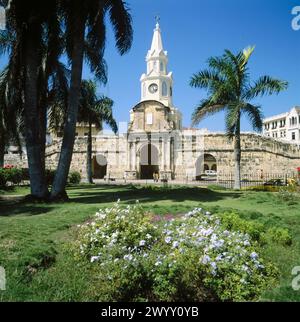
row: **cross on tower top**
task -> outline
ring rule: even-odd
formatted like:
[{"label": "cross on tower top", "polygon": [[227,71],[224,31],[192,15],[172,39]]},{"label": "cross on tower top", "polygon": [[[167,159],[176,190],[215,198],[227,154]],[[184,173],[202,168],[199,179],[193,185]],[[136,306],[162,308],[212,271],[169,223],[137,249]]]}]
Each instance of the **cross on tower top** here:
[{"label": "cross on tower top", "polygon": [[158,27],[160,22],[160,17],[161,16],[157,15],[155,16],[156,26],[157,27]]}]

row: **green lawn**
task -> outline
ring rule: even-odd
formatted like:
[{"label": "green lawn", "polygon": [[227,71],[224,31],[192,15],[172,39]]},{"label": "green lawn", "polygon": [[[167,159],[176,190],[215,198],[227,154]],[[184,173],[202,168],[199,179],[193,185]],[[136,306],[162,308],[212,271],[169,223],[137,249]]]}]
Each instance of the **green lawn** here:
[{"label": "green lawn", "polygon": [[291,273],[293,266],[300,266],[300,201],[286,202],[279,199],[276,193],[262,192],[250,192],[216,191],[200,188],[193,188],[175,187],[163,190],[138,188],[131,186],[116,187],[112,186],[82,186],[69,188],[68,193],[71,199],[70,203],[48,204],[31,204],[19,203],[11,196],[28,193],[28,188],[18,188],[13,191],[0,191],[1,198],[0,203],[0,265],[5,267],[7,275],[7,291],[0,291],[0,301],[81,301],[95,300],[91,276],[84,274],[84,269],[78,266],[70,256],[66,246],[68,241],[74,237],[74,227],[88,220],[100,208],[108,206],[119,199],[125,204],[134,203],[138,199],[145,209],[160,215],[185,213],[195,207],[201,206],[213,212],[219,212],[225,209],[236,209],[243,218],[260,222],[269,227],[281,227],[288,228],[293,238],[293,246],[283,246],[276,243],[267,245],[264,249],[264,256],[272,260],[280,270],[281,277],[277,288],[268,290],[262,299],[266,300],[287,301],[300,301],[300,292],[293,291],[291,287],[292,277]]}]

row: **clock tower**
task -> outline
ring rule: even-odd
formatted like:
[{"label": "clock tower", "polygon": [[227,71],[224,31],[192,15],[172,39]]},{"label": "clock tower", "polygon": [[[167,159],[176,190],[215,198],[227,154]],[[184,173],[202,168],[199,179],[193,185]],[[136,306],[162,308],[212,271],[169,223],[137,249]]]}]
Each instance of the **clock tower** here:
[{"label": "clock tower", "polygon": [[173,93],[173,80],[172,73],[168,71],[167,67],[168,63],[168,55],[166,51],[164,51],[163,46],[160,26],[158,22],[157,22],[153,37],[151,48],[148,52],[146,57],[147,67],[147,73],[142,75],[141,80],[141,102],[145,101],[154,100],[159,102],[170,108],[173,107],[172,97]]}]

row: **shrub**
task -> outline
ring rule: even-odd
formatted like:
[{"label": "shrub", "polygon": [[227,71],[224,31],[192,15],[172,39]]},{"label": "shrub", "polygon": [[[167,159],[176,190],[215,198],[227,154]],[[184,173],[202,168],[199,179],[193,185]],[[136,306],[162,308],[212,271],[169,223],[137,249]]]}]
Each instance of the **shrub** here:
[{"label": "shrub", "polygon": [[70,171],[68,178],[68,182],[71,184],[80,184],[81,180],[81,175],[80,173],[76,171],[72,171],[71,173]]},{"label": "shrub", "polygon": [[288,202],[292,204],[296,204],[298,200],[299,197],[293,188],[291,191],[289,188],[281,188],[279,191],[279,192],[278,196],[281,201]]},{"label": "shrub", "polygon": [[122,208],[118,203],[111,208],[98,211],[93,221],[81,226],[78,233],[78,238],[72,248],[76,258],[80,262],[85,263],[90,262],[91,268],[95,282],[95,289],[101,300],[112,301],[204,301],[209,300],[236,301],[253,300],[258,299],[264,290],[270,287],[277,277],[277,270],[270,264],[264,262],[258,253],[258,245],[252,241],[249,234],[230,229],[226,230],[219,217],[211,214],[200,209],[196,209],[179,218],[168,221],[156,221],[138,205]]},{"label": "shrub", "polygon": [[246,191],[250,191],[261,192],[259,191],[266,192],[278,192],[280,189],[280,187],[276,186],[266,186],[260,185],[262,186],[254,186],[246,187],[242,188],[242,190]]},{"label": "shrub", "polygon": [[10,169],[5,169],[5,170],[7,174],[7,181],[10,182],[15,185],[20,184],[22,180],[22,171],[21,169],[13,168],[8,168]]},{"label": "shrub", "polygon": [[267,241],[275,242],[286,246],[291,246],[292,244],[292,238],[288,230],[289,229],[274,227],[270,229],[269,229],[264,236],[264,237],[266,240]]},{"label": "shrub", "polygon": [[8,180],[7,177],[7,171],[5,169],[1,168],[0,169],[0,187],[3,188],[6,186]]},{"label": "shrub", "polygon": [[261,241],[262,235],[264,231],[264,225],[260,223],[252,221],[248,221],[243,219],[239,217],[239,215],[233,212],[228,212],[230,213],[225,213],[221,215],[221,222],[225,229],[238,231],[249,234],[253,240],[260,241]]}]

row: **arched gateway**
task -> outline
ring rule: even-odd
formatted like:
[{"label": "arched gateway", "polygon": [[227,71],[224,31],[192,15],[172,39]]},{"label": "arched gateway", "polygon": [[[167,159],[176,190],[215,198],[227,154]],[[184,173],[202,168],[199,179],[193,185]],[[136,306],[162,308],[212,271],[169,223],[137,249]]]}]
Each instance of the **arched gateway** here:
[{"label": "arched gateway", "polygon": [[147,144],[142,147],[140,151],[140,179],[153,179],[153,174],[155,173],[159,173],[160,169],[159,168],[159,152],[157,148],[152,144]]},{"label": "arched gateway", "polygon": [[107,158],[103,155],[99,154],[93,158],[92,169],[93,167],[93,178],[96,179],[102,179],[106,176],[107,172]]}]

